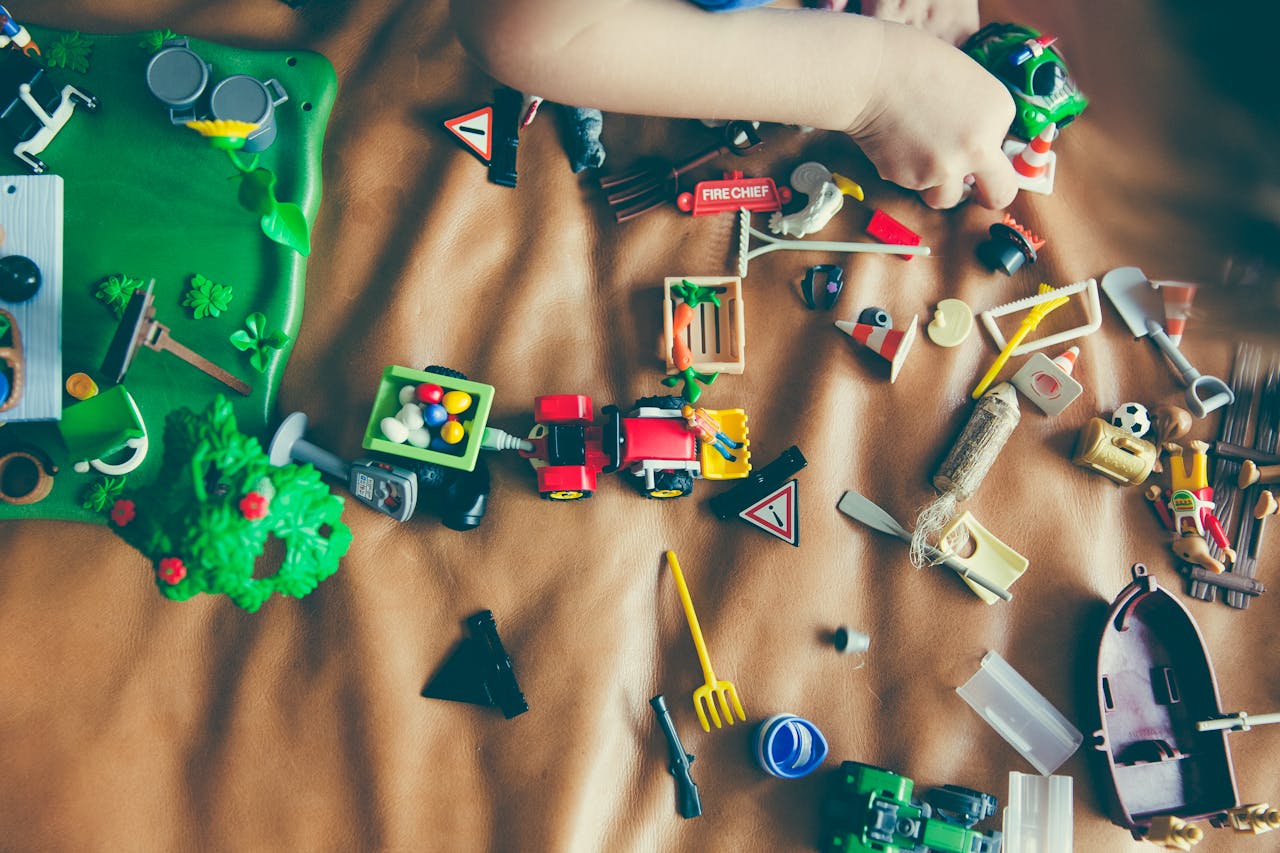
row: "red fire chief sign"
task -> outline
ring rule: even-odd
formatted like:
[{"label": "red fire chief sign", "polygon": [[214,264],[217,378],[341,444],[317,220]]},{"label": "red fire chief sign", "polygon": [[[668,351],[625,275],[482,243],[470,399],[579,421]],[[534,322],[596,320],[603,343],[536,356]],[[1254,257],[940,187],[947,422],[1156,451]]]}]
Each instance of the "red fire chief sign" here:
[{"label": "red fire chief sign", "polygon": [[784,203],[790,202],[791,192],[786,188],[779,189],[771,178],[743,178],[740,172],[726,173],[725,179],[699,182],[692,192],[680,193],[676,202],[679,209],[695,216],[719,214],[744,208],[753,212],[763,212],[780,211]]}]

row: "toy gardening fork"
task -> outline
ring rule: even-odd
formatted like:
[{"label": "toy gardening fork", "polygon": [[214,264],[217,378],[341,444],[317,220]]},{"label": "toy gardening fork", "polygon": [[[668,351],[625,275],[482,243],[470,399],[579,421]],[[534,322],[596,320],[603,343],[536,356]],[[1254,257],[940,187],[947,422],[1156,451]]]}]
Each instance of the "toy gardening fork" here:
[{"label": "toy gardening fork", "polygon": [[717,701],[729,725],[734,725],[730,704],[740,720],[745,721],[745,714],[733,684],[726,680],[717,680],[713,670],[689,592],[676,556],[673,551],[666,551],[666,558],[673,574],[690,629],[704,675],[705,683],[694,691],[693,697],[696,713],[704,731],[710,732],[708,716],[718,729],[722,726],[716,706]]}]

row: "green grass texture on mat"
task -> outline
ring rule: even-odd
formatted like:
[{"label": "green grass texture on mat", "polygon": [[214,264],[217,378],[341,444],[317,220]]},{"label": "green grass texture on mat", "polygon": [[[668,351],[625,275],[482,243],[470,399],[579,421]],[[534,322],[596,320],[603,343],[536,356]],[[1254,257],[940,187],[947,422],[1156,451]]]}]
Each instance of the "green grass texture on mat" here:
[{"label": "green grass texture on mat", "polygon": [[[252,394],[245,398],[170,353],[140,347],[124,382],[140,408],[152,443],[146,461],[128,477],[140,485],[161,475],[164,416],[178,408],[204,409],[220,392],[231,399],[241,431],[268,440],[275,397],[302,315],[306,258],[264,236],[256,216],[238,204],[236,171],[227,157],[192,130],[171,124],[167,110],[148,91],[144,72],[153,52],[141,46],[147,33],[85,37],[92,45],[87,73],[57,67],[47,71],[58,88],[69,83],[96,96],[101,104],[95,113],[80,108],[41,156],[50,173],[64,178],[63,376],[85,371],[105,390],[113,382],[101,373],[102,361],[117,325],[115,315],[93,295],[108,276],[122,274],[155,282],[156,321],[168,327],[172,338],[252,385]],[[235,73],[279,81],[289,98],[275,108],[278,136],[259,163],[277,174],[276,198],[298,204],[313,227],[321,199],[321,154],[324,133],[338,86],[330,61],[314,52],[247,50],[191,39],[190,47],[212,66],[208,87]],[[51,518],[105,522],[105,517],[81,508],[81,493],[102,475],[73,471],[55,423],[19,424],[0,426],[0,453],[17,444],[34,444],[49,454],[60,467],[51,496],[26,507],[0,503],[0,519]],[[260,375],[228,340],[253,311],[265,314],[269,327],[281,329],[292,339]],[[221,316],[193,319],[193,310],[181,304],[196,273],[234,289],[233,300]],[[26,167],[6,150],[0,153],[0,175],[27,174]],[[42,47],[53,44],[62,32],[32,27],[32,34]],[[77,402],[67,395],[63,407]]]}]

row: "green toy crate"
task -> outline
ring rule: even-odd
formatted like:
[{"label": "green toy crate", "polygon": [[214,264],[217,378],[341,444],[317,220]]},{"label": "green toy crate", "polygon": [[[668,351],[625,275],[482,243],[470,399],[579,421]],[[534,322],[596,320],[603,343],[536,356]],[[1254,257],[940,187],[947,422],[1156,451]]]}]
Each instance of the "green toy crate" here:
[{"label": "green toy crate", "polygon": [[[494,386],[440,374],[389,365],[384,371],[376,394],[362,444],[365,449],[437,464],[466,471],[474,470],[481,446],[495,391]],[[399,394],[401,387],[432,382],[447,391],[458,390],[470,394],[473,400],[469,419],[463,422],[468,429],[465,441],[459,444],[459,453],[436,451],[393,442],[382,437],[380,423],[385,418],[395,416],[400,409]]]}]

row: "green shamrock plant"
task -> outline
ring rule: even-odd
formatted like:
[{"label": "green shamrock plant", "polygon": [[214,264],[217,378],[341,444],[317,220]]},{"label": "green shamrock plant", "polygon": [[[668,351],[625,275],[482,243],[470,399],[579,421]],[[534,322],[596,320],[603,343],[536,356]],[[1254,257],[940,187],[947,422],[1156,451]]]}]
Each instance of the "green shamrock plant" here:
[{"label": "green shamrock plant", "polygon": [[96,296],[110,310],[115,314],[117,318],[122,318],[124,310],[133,293],[144,285],[143,281],[124,274],[111,276],[99,285]]},{"label": "green shamrock plant", "polygon": [[239,351],[250,351],[250,364],[260,373],[265,373],[273,352],[282,349],[291,339],[281,330],[268,330],[266,318],[261,312],[254,312],[245,320],[245,329],[237,331],[230,336],[230,341]]},{"label": "green shamrock plant", "polygon": [[46,67],[53,68],[65,68],[83,74],[89,70],[89,60],[94,44],[78,32],[70,32],[61,34],[45,51],[43,56]]},{"label": "green shamrock plant", "polygon": [[228,286],[216,283],[201,274],[196,274],[192,278],[182,304],[193,309],[194,318],[217,317],[228,307],[233,295],[233,289]]}]

